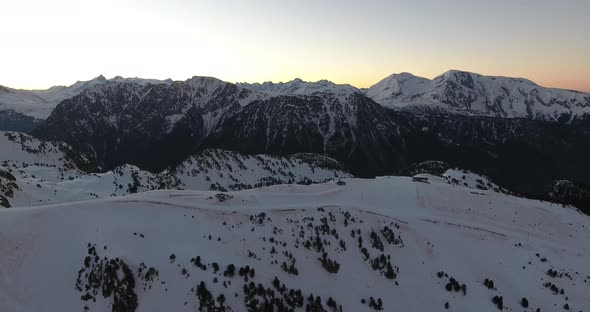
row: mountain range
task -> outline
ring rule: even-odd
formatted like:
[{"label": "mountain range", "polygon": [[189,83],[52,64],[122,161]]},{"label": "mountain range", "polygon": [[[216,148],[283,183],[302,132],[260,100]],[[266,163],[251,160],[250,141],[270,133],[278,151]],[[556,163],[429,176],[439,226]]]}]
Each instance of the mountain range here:
[{"label": "mountain range", "polygon": [[451,70],[431,80],[414,76],[408,73],[396,74],[389,76],[367,90],[366,95],[377,102],[387,107],[402,109],[416,108],[431,109],[436,108],[452,113],[465,115],[510,118],[523,118],[548,121],[573,122],[580,119],[585,119],[590,111],[590,94],[575,91],[547,88],[542,87],[527,79],[487,76],[461,71]]},{"label": "mountain range", "polygon": [[[582,117],[590,112],[590,94],[577,91],[542,87],[527,79],[482,75],[463,71],[451,70],[436,77],[432,80],[407,73],[392,74],[367,89],[359,89],[347,84],[336,84],[326,80],[307,82],[298,78],[285,83],[236,83],[239,87],[273,95],[310,95],[314,93],[330,93],[344,96],[356,93],[360,93],[387,107],[402,109],[418,107],[426,109],[434,107],[457,114],[513,118],[527,118],[552,121],[571,121]],[[173,84],[171,79],[165,80],[115,77],[108,80],[102,75],[88,81],[79,81],[70,86],[57,86],[44,90],[21,90],[0,86],[0,111],[9,111],[42,120],[47,118],[56,105],[65,99],[70,98],[89,88],[106,83],[133,82],[140,84]]]},{"label": "mountain range", "polygon": [[23,100],[1,102],[0,127],[16,131],[0,131],[0,208],[0,232],[0,311],[320,311],[546,311],[586,309],[589,291],[590,193],[590,123],[586,116],[587,94],[542,88],[525,80],[495,77],[452,71],[430,81],[407,74],[392,75],[366,91],[325,81],[249,84],[233,84],[210,77],[194,77],[186,81],[104,78],[43,91],[3,90],[0,99],[19,97]]},{"label": "mountain range", "polygon": [[12,130],[29,132],[35,127],[48,117],[55,108],[61,101],[74,96],[87,89],[109,82],[132,81],[145,84],[150,83],[169,83],[169,80],[140,79],[141,78],[123,78],[118,76],[108,80],[101,75],[89,81],[79,81],[69,86],[55,86],[45,90],[23,90],[0,86],[0,130]]},{"label": "mountain range", "polygon": [[[322,154],[337,160],[356,176],[367,177],[400,173],[410,166],[424,161],[438,160],[488,175],[503,186],[518,192],[530,194],[546,194],[555,181],[565,179],[590,185],[590,170],[586,160],[590,158],[590,123],[588,117],[590,95],[574,91],[544,88],[524,79],[485,76],[461,71],[450,71],[432,80],[405,73],[392,75],[366,90],[327,81],[307,82],[297,79],[286,83],[234,84],[210,77],[194,77],[185,81],[113,78],[109,80],[102,77],[70,86],[50,89],[64,97],[44,120],[38,119],[46,115],[22,108],[19,101],[7,102],[6,94],[28,96],[42,91],[24,91],[5,89],[0,101],[6,116],[24,116],[37,119],[32,134],[40,139],[65,142],[94,160],[96,167],[106,171],[128,164],[156,173],[179,164],[188,157],[207,149],[231,150],[248,154],[272,154],[286,156],[297,153],[311,153]],[[14,125],[3,120],[0,125]]]}]

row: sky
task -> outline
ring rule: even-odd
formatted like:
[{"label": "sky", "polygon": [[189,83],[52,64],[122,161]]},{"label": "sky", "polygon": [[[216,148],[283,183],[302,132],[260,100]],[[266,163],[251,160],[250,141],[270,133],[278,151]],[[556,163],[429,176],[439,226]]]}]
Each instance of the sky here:
[{"label": "sky", "polygon": [[109,78],[116,76],[182,80],[195,76],[212,76],[230,82],[288,81],[297,78],[309,81],[325,79],[358,87],[369,87],[392,73],[409,72],[422,77],[433,78],[452,68],[490,75],[528,78],[544,86],[590,91],[590,1],[586,0],[421,0],[406,1],[396,0],[289,0],[50,0],[0,0],[0,85],[18,88],[47,88],[54,85],[69,85],[79,80],[88,80],[101,74]]}]

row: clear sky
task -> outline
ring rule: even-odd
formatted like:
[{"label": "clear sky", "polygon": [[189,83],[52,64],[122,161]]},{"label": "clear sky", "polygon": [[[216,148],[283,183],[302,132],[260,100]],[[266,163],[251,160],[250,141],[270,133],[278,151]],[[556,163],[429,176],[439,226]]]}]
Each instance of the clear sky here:
[{"label": "clear sky", "polygon": [[21,88],[44,88],[54,85],[69,85],[78,80],[87,80],[99,75],[183,80],[196,75],[212,76],[231,82],[287,81],[297,77],[313,81],[324,79],[366,88],[392,73],[409,72],[422,76],[432,78],[450,69],[458,69],[493,75],[525,77],[545,86],[590,91],[590,0],[398,0],[288,0],[18,0],[0,0],[0,85]]}]

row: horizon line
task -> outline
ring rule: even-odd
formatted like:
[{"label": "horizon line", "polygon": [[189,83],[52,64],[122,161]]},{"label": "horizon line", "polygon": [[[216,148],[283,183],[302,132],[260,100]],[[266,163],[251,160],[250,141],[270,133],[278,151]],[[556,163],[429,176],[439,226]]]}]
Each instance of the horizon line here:
[{"label": "horizon line", "polygon": [[295,77],[288,80],[282,80],[276,81],[270,80],[250,82],[248,81],[231,81],[209,75],[193,75],[185,79],[174,79],[169,77],[164,79],[147,77],[133,76],[125,77],[121,75],[117,75],[107,78],[102,74],[97,75],[90,79],[86,80],[78,80],[70,84],[56,84],[48,87],[28,88],[14,87],[2,84],[0,86],[14,90],[25,91],[43,91],[58,87],[69,87],[79,83],[89,82],[100,78],[101,77],[108,81],[118,78],[127,79],[137,79],[161,81],[183,82],[198,77],[210,78],[217,79],[224,82],[235,84],[259,84],[261,85],[266,83],[283,84],[299,80],[308,83],[317,83],[325,81],[338,85],[345,85],[350,86],[359,90],[367,89],[392,76],[399,75],[408,74],[417,78],[427,79],[431,81],[450,72],[463,72],[484,77],[503,78],[527,80],[540,87],[548,89],[553,89],[577,92],[590,94],[590,89],[586,90],[560,87],[553,87],[540,84],[530,78],[514,76],[481,74],[476,72],[456,69],[450,69],[431,78],[411,73],[407,71],[395,72],[384,77],[366,87],[359,87],[347,82],[336,82],[326,78],[322,78],[318,80]]}]

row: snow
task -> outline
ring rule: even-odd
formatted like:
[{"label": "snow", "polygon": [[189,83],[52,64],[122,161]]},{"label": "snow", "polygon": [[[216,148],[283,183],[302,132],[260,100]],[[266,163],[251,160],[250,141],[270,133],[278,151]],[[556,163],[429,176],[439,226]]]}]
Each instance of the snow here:
[{"label": "snow", "polygon": [[527,118],[554,121],[565,118],[569,120],[590,113],[590,94],[575,91],[541,87],[528,79],[491,76],[487,76],[455,70],[451,70],[431,80],[414,76],[408,73],[395,74],[385,78],[367,90],[366,95],[384,106],[397,109],[421,110],[432,107],[436,109],[444,108],[448,112],[469,115],[491,116],[507,118]]},{"label": "snow", "polygon": [[341,98],[345,98],[353,94],[361,92],[356,88],[347,84],[336,84],[327,80],[322,80],[315,82],[307,82],[298,78],[291,81],[283,83],[284,82],[275,83],[271,82],[257,83],[238,83],[237,85],[241,87],[255,91],[266,93],[273,96],[280,95],[319,95],[327,93],[331,93]]},{"label": "snow", "polygon": [[17,188],[11,187],[13,195],[7,196],[8,192],[2,189],[10,182],[0,177],[0,196],[6,196],[11,207],[34,206],[125,195],[132,193],[165,188],[200,190],[238,190],[284,183],[315,183],[328,181],[333,179],[353,177],[339,168],[339,164],[332,159],[318,155],[298,154],[288,157],[282,157],[266,155],[246,155],[231,151],[208,149],[187,159],[172,169],[155,174],[130,165],[124,165],[104,173],[87,173],[78,169],[76,165],[65,153],[71,148],[65,143],[40,141],[28,135],[14,132],[0,132],[0,170],[10,173],[14,177]]},{"label": "snow", "polygon": [[[433,82],[427,79],[415,76],[409,73],[402,73],[398,74],[392,74],[379,82],[367,90],[366,95],[382,105],[390,106],[403,105],[406,99],[411,100],[416,97],[426,93],[429,89],[433,87]],[[403,95],[403,100],[399,102],[395,102],[400,95]]]},{"label": "snow", "polygon": [[154,84],[171,84],[170,80],[143,79],[139,78],[123,78],[118,76],[108,80],[101,75],[89,81],[79,81],[70,86],[55,86],[45,90],[20,90],[8,88],[0,86],[0,111],[9,110],[39,119],[46,119],[57,105],[64,100],[75,96],[83,91],[91,88],[109,83],[126,81],[145,85],[149,83]]},{"label": "snow", "polygon": [[76,167],[72,162],[66,159],[65,154],[71,147],[65,143],[61,142],[49,142],[39,140],[29,135],[17,132],[5,131],[0,131],[0,162],[9,162],[21,164],[26,163],[30,164],[41,163],[54,167],[67,168]]},{"label": "snow", "polygon": [[317,161],[309,161],[306,154],[296,154],[290,157],[286,157],[267,155],[246,155],[224,150],[209,149],[198,155],[191,157],[172,170],[165,171],[163,175],[171,175],[180,180],[180,187],[184,189],[197,190],[209,190],[213,184],[220,190],[238,190],[275,184],[290,183],[304,183],[308,181],[321,182],[339,178],[349,178],[353,176],[331,166],[339,166],[334,160],[320,155],[307,154]]},{"label": "snow", "polygon": [[[527,118],[553,121],[566,119],[568,121],[586,114],[590,113],[590,94],[575,91],[541,87],[533,82],[525,79],[482,75],[454,70],[451,70],[431,80],[406,73],[390,75],[368,89],[359,89],[347,84],[336,84],[327,80],[308,82],[298,79],[287,82],[237,83],[238,89],[246,91],[238,101],[242,107],[254,101],[281,95],[302,96],[324,96],[331,94],[343,102],[352,94],[363,93],[378,103],[390,108],[411,110],[419,112],[432,109],[441,111],[466,115],[491,116],[507,118]],[[126,82],[142,85],[153,84],[173,85],[175,82],[169,79],[165,80],[114,77],[110,79],[100,76],[89,81],[80,81],[70,86],[59,86],[44,90],[16,90],[0,86],[0,111],[9,110],[39,119],[46,119],[56,106],[62,101],[72,97],[87,89],[107,84]],[[195,77],[186,80],[195,103],[200,105],[210,99],[218,96],[231,84],[212,77]],[[473,81],[473,85],[460,83],[466,79]]]},{"label": "snow", "polygon": [[[442,309],[447,301],[453,311],[496,311],[491,298],[502,295],[506,309],[519,310],[521,298],[526,297],[532,309],[557,310],[567,303],[575,311],[587,308],[590,288],[590,219],[572,207],[511,196],[484,176],[462,169],[448,169],[440,177],[421,173],[415,177],[382,177],[375,179],[357,179],[339,169],[334,160],[315,154],[298,154],[287,157],[264,155],[245,155],[225,150],[207,150],[186,160],[173,169],[155,175],[128,164],[105,173],[84,173],[65,155],[70,146],[56,142],[43,142],[24,134],[0,132],[0,191],[5,191],[12,174],[17,186],[9,200],[13,208],[0,210],[0,311],[76,311],[88,307],[91,312],[111,310],[113,296],[103,297],[100,288],[94,296],[97,302],[81,300],[89,281],[84,264],[90,244],[96,246],[98,260],[88,259],[93,270],[101,270],[96,261],[121,258],[129,268],[135,279],[134,293],[138,295],[138,311],[195,311],[200,303],[193,289],[202,281],[215,298],[222,293],[233,311],[245,311],[244,278],[224,276],[227,265],[250,266],[257,272],[251,280],[270,289],[275,276],[290,289],[301,289],[305,299],[311,294],[321,296],[324,308],[330,296],[346,311],[371,311],[361,300],[382,299],[384,311],[430,311]],[[359,234],[371,259],[384,255],[396,274],[392,280],[385,277],[383,269],[374,270],[358,245]],[[322,253],[305,243],[314,241],[318,235],[328,258],[340,264],[338,273],[329,273],[321,264]],[[466,293],[444,290],[451,276],[467,286]],[[147,267],[154,267],[159,273],[153,282],[145,281]],[[384,230],[387,225],[398,240],[388,244]],[[207,270],[199,269],[189,260],[199,255]],[[297,267],[298,275],[290,274],[280,266],[284,263]],[[373,230],[383,243],[383,251],[370,240]],[[545,283],[551,283],[564,290],[564,294],[554,294]],[[494,279],[495,289],[489,289],[482,284],[486,278]],[[213,262],[220,264],[220,272],[213,273]],[[300,182],[305,183],[328,181],[310,185],[286,184]],[[555,270],[558,276],[551,277],[547,270]],[[120,280],[125,274],[120,270],[115,272]],[[442,270],[449,276],[437,277]]]},{"label": "snow", "polygon": [[[76,170],[61,170],[61,168],[32,165],[25,167],[13,167],[11,173],[16,179],[16,183],[19,188],[9,200],[12,207],[20,207],[35,206],[100,198],[126,195],[133,193],[131,189],[134,184],[134,175],[138,181],[137,192],[159,189],[160,177],[133,166],[125,165],[104,173],[87,173]],[[1,165],[0,169],[7,168]]]},{"label": "snow", "polygon": [[[225,200],[218,199],[215,192],[195,191],[156,191],[121,197],[38,207],[0,210],[0,311],[29,311],[42,310],[77,311],[87,305],[91,311],[109,311],[112,297],[104,298],[98,293],[96,302],[83,302],[75,286],[78,270],[83,267],[89,244],[96,244],[97,256],[123,259],[136,277],[136,288],[140,311],[195,311],[199,301],[192,290],[202,280],[215,298],[222,292],[233,311],[245,311],[243,287],[245,281],[240,276],[224,277],[222,273],[228,264],[235,264],[237,268],[247,265],[257,270],[253,281],[271,289],[274,276],[289,288],[301,289],[305,299],[312,293],[321,296],[325,308],[327,298],[332,297],[346,311],[371,311],[360,299],[382,298],[384,311],[441,311],[446,301],[454,311],[497,311],[490,298],[501,294],[507,309],[520,310],[519,300],[526,296],[532,309],[540,307],[542,311],[560,310],[566,302],[574,312],[588,307],[590,240],[590,220],[573,209],[484,190],[474,194],[470,188],[449,185],[443,178],[429,176],[429,183],[415,182],[405,177],[386,177],[372,180],[344,179],[345,186],[332,182],[310,186],[282,185],[230,193]],[[359,229],[365,246],[373,258],[381,253],[371,243],[369,234],[374,229],[383,240],[385,254],[391,255],[391,263],[400,269],[395,280],[387,279],[365,262],[350,231]],[[322,216],[346,244],[346,250],[339,247],[338,239],[329,234],[321,236],[328,242],[324,247],[330,258],[342,264],[338,273],[329,273],[321,267],[316,250],[304,248],[301,243],[316,232],[306,224],[319,225]],[[144,290],[144,281],[138,278],[140,263],[158,270],[157,280]],[[279,267],[286,260],[283,250],[293,254],[299,275],[289,275]],[[467,293],[447,292],[444,288],[450,276],[467,285]],[[404,244],[387,244],[379,230],[388,225]],[[555,295],[542,285],[551,282],[566,290],[564,295]],[[190,263],[190,259],[199,255],[208,269],[204,271]],[[551,268],[572,276],[551,277],[545,273]],[[496,289],[490,290],[482,284],[485,278],[493,279]],[[213,273],[212,262],[220,263],[220,272]],[[356,220],[345,225],[345,213]],[[438,271],[448,273],[449,277],[437,278]],[[180,273],[184,267],[189,275]],[[277,254],[269,253],[274,246]]]},{"label": "snow", "polygon": [[499,186],[493,182],[488,177],[472,172],[468,170],[463,170],[455,168],[447,170],[442,176],[446,179],[449,184],[454,185],[460,185],[464,187],[480,190],[490,190],[502,193],[508,193],[508,191]]}]

